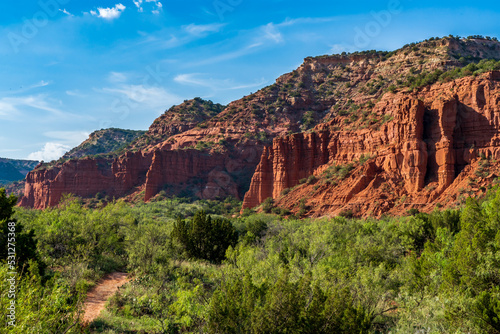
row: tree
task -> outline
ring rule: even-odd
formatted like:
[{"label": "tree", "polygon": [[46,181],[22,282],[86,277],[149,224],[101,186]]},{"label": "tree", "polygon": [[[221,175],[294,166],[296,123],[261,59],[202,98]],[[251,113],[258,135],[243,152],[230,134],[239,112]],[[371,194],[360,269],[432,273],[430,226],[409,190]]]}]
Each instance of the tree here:
[{"label": "tree", "polygon": [[14,207],[18,199],[13,195],[7,196],[5,189],[1,188],[0,193],[0,260],[7,260],[9,253],[9,248],[15,252],[15,258],[17,267],[22,268],[27,265],[29,260],[34,260],[37,264],[42,274],[44,272],[45,266],[39,258],[37,251],[34,231],[32,230],[25,232],[23,225],[12,218]]},{"label": "tree", "polygon": [[228,219],[218,218],[213,219],[203,211],[198,211],[190,221],[179,218],[174,225],[172,236],[181,243],[188,256],[195,258],[207,260],[214,263],[220,263],[225,257],[225,253],[228,247],[236,245],[238,238],[236,230]]}]

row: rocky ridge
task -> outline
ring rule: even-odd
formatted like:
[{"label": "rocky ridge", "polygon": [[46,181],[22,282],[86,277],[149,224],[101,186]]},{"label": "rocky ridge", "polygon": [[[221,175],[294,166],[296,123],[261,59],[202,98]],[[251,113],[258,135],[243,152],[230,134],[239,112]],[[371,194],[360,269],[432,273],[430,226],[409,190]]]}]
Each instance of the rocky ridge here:
[{"label": "rocky ridge", "polygon": [[[370,157],[364,164],[353,165],[349,175],[368,175],[355,186],[363,190],[371,175],[399,175],[394,186],[411,194],[430,185],[434,170],[445,185],[462,167],[465,171],[474,161],[449,162],[447,147],[451,144],[437,135],[433,137],[427,131],[443,131],[449,137],[455,126],[445,122],[443,129],[423,125],[427,122],[440,119],[439,110],[449,108],[428,105],[436,96],[422,98],[419,94],[439,86],[413,87],[418,78],[437,71],[446,72],[483,58],[497,58],[500,53],[500,44],[493,40],[444,38],[429,40],[391,52],[369,52],[307,58],[298,69],[278,78],[274,84],[230,104],[226,107],[205,112],[212,103],[192,100],[173,108],[154,122],[148,133],[140,137],[120,156],[72,160],[47,168],[42,167],[30,172],[21,205],[40,208],[56,205],[65,192],[88,198],[102,192],[115,197],[139,197],[148,201],[160,192],[208,198],[234,197],[243,198],[252,180],[244,205],[249,208],[259,204],[268,196],[279,202],[283,191],[295,186],[301,179],[314,175],[318,178],[334,164],[345,165]],[[324,198],[333,202],[328,209],[312,200],[301,201],[301,210],[310,215],[340,211],[350,199],[336,205],[337,197]],[[178,110],[190,109],[193,104],[199,104],[204,118],[184,119],[175,116]],[[360,208],[358,214],[386,212],[390,209]],[[318,191],[321,185],[312,183],[307,185]],[[437,141],[430,149],[422,149],[433,140]],[[386,146],[399,153],[385,153]],[[338,187],[350,187],[343,179]],[[284,200],[293,198],[294,188]],[[328,186],[336,189],[335,181]]]}]

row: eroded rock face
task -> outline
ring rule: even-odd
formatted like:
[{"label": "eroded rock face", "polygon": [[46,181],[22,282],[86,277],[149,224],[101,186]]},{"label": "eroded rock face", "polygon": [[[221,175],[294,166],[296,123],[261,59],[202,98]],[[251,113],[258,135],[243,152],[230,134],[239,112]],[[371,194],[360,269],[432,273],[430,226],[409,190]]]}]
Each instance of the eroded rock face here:
[{"label": "eroded rock face", "polygon": [[201,198],[208,199],[222,198],[232,196],[239,199],[238,187],[230,173],[225,167],[226,164],[231,165],[230,158],[224,154],[210,154],[195,150],[159,150],[154,151],[153,159],[146,176],[145,189],[145,201],[149,200],[160,191],[165,184],[173,184],[186,183],[190,182],[193,178],[197,178],[197,184],[195,195]]},{"label": "eroded rock face", "polygon": [[[243,208],[251,208],[263,202],[266,198],[271,197],[281,206],[294,210],[300,200],[308,204],[310,215],[320,215],[352,209],[360,215],[380,214],[386,212],[395,212],[409,206],[398,204],[399,199],[406,198],[411,206],[430,209],[439,201],[443,201],[441,195],[448,189],[452,189],[455,181],[462,182],[466,177],[461,174],[474,172],[470,166],[481,153],[486,157],[500,157],[499,125],[500,107],[500,85],[497,71],[478,78],[463,78],[450,83],[433,85],[417,93],[387,93],[374,107],[375,111],[385,114],[391,120],[376,129],[360,129],[356,131],[341,131],[336,121],[317,126],[313,133],[302,133],[275,139],[272,145],[264,150],[251,183],[250,189],[244,199]],[[355,170],[339,184],[331,185],[321,179],[322,173],[328,166],[341,165],[357,161],[362,156],[371,158],[363,165],[355,162]],[[315,174],[319,179],[313,186],[305,184],[295,188],[285,196],[281,196],[284,190],[298,185],[300,179]]]},{"label": "eroded rock face", "polygon": [[105,159],[92,159],[70,160],[59,166],[48,169],[37,169],[28,174],[25,187],[25,195],[20,202],[20,206],[31,207],[41,209],[57,205],[65,193],[85,197],[93,197],[97,193],[117,198],[126,196],[144,189],[144,201],[149,200],[167,186],[171,186],[174,193],[178,193],[184,190],[200,198],[207,199],[224,198],[230,196],[241,198],[243,194],[240,194],[241,182],[238,183],[240,174],[251,174],[257,162],[231,158],[226,154],[209,153],[193,149],[183,150],[172,150],[158,148],[152,152],[144,153],[140,151],[135,153],[129,152],[111,162]]},{"label": "eroded rock face", "polygon": [[134,187],[144,182],[146,172],[150,164],[151,155],[144,155],[140,152],[129,153],[111,162],[106,159],[94,159],[88,158],[77,160],[70,160],[61,165],[48,169],[36,169],[27,175],[24,195],[19,202],[21,206],[30,207],[41,209],[58,204],[64,194],[71,194],[83,197],[92,197],[98,193],[111,197],[121,197]]}]

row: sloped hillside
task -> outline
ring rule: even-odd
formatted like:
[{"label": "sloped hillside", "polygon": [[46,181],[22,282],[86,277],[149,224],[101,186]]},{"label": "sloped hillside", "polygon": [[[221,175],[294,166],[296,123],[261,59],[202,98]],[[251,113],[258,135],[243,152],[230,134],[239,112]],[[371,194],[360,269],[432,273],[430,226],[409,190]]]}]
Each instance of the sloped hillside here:
[{"label": "sloped hillside", "polygon": [[[254,181],[245,200],[245,207],[252,207],[262,202],[266,196],[276,199],[282,190],[292,187],[302,178],[319,173],[318,167],[335,163],[349,164],[360,158],[361,154],[378,155],[385,145],[392,145],[405,152],[426,150],[414,148],[415,142],[439,146],[426,152],[430,160],[439,159],[429,170],[440,170],[442,153],[435,153],[440,158],[433,158],[433,151],[440,152],[441,138],[437,135],[418,135],[425,128],[421,122],[438,121],[439,107],[428,104],[462,83],[459,78],[483,73],[495,68],[498,62],[485,60],[500,58],[500,43],[493,39],[448,37],[411,44],[392,52],[367,52],[307,58],[299,68],[278,78],[275,83],[239,100],[232,102],[226,107],[195,99],[173,108],[154,122],[149,131],[124,150],[122,155],[68,161],[49,168],[45,165],[29,174],[22,205],[43,208],[57,204],[64,192],[92,198],[97,192],[116,197],[130,196],[149,200],[161,191],[170,194],[214,199],[232,196],[241,199]],[[286,142],[302,136],[313,141],[312,146],[331,145],[332,137],[337,137],[339,154],[313,149],[325,156],[319,160],[294,161],[301,177],[293,176],[281,186],[277,186],[264,176],[259,186],[259,173],[270,169],[288,179],[286,167],[280,167],[288,153],[277,153],[277,163],[271,152],[279,152]],[[487,74],[481,87],[490,87],[493,95],[496,91],[494,74]],[[452,85],[429,97],[420,94],[446,82]],[[448,97],[452,103],[474,107],[463,100],[471,97]],[[490,100],[486,110],[473,109],[479,114],[490,113],[494,108],[494,100]],[[330,134],[317,137],[307,132],[327,129]],[[374,137],[370,149],[364,148],[365,138]],[[410,121],[406,113],[415,108],[419,110]],[[413,134],[407,134],[402,127],[411,123]],[[388,211],[362,208],[360,213]],[[428,173],[417,169],[426,184]],[[362,146],[345,151],[345,145]],[[296,154],[301,153],[293,145],[289,148]],[[336,211],[343,205],[332,204]],[[437,133],[445,130],[430,127]],[[391,167],[394,171],[399,168],[397,164]],[[461,161],[459,169],[466,167]],[[398,183],[398,189],[406,187]]]},{"label": "sloped hillside", "polygon": [[38,164],[38,161],[26,160],[19,160],[3,158],[0,158],[0,185],[5,185],[12,182],[22,180],[26,175],[30,171]]},{"label": "sloped hillside", "polygon": [[254,207],[269,198],[274,200],[274,205],[298,214],[319,216],[327,214],[378,215],[385,213],[401,214],[412,208],[429,211],[437,206],[461,204],[469,194],[484,194],[491,183],[499,181],[500,165],[500,73],[495,71],[472,77],[466,77],[446,83],[437,83],[414,92],[387,93],[375,105],[371,113],[387,116],[387,122],[379,126],[360,129],[339,129],[340,124],[335,120],[317,127],[312,132],[296,134],[274,140],[273,145],[265,150],[244,201],[244,208]]},{"label": "sloped hillside", "polygon": [[128,130],[113,128],[109,128],[96,131],[90,134],[88,139],[83,142],[78,146],[66,153],[61,159],[63,161],[70,159],[79,158],[101,154],[111,153],[126,146],[139,137],[143,135],[146,131],[140,131]]}]

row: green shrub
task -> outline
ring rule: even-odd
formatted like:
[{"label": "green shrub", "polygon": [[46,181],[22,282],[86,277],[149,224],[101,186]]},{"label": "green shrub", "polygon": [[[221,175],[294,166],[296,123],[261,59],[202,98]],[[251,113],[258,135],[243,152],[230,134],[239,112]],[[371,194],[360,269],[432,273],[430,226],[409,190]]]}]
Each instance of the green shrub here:
[{"label": "green shrub", "polygon": [[221,218],[212,218],[203,211],[199,211],[192,219],[188,220],[178,218],[174,225],[172,233],[172,237],[181,243],[188,256],[194,258],[207,260],[214,263],[220,263],[225,257],[225,253],[228,247],[236,245],[238,238],[237,232],[229,220]]},{"label": "green shrub", "polygon": [[307,179],[306,183],[309,184],[311,184],[317,181],[317,179],[315,175],[310,175]]},{"label": "green shrub", "polygon": [[[35,240],[34,230],[24,231],[24,225],[12,217],[14,211],[14,207],[17,201],[17,197],[11,195],[7,198],[5,188],[0,188],[0,261],[6,261],[11,269],[12,272],[16,266],[20,272],[26,270],[30,260],[35,262],[43,275],[45,265],[41,260],[37,250],[37,244]],[[9,248],[15,250],[15,254],[8,252]]]},{"label": "green shrub", "polygon": [[333,333],[367,333],[371,325],[371,316],[360,306],[356,305],[355,299],[350,293],[348,289],[336,289],[326,292],[316,285],[312,285],[310,275],[306,275],[297,282],[290,281],[288,273],[284,272],[275,283],[265,284],[259,287],[253,283],[251,277],[247,275],[243,280],[236,280],[228,281],[215,292],[208,309],[208,333]]},{"label": "green shrub", "polygon": [[264,212],[269,213],[273,209],[274,205],[274,199],[270,197],[268,198],[266,198],[262,204],[262,208]]}]

